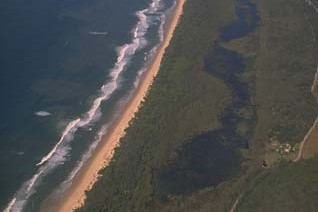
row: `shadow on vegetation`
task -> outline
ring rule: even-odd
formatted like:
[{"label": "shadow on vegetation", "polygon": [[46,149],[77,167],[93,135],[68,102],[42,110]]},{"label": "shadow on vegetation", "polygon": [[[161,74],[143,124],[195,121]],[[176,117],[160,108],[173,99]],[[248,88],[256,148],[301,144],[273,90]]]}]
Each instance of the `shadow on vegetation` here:
[{"label": "shadow on vegetation", "polygon": [[[248,141],[253,131],[253,127],[255,122],[256,114],[250,100],[249,88],[247,83],[243,82],[240,78],[246,67],[246,61],[241,55],[234,51],[225,48],[220,44],[246,36],[255,29],[259,21],[256,6],[248,0],[237,0],[236,13],[238,19],[223,28],[219,40],[215,42],[205,58],[205,71],[220,79],[225,82],[232,92],[232,102],[224,111],[219,119],[222,125],[219,129],[207,132],[193,137],[176,151],[176,157],[160,172],[160,188],[166,193],[178,195],[183,194],[188,194],[199,189],[209,186],[216,186],[222,182],[229,179],[238,173],[242,159],[239,152],[240,148],[248,148]],[[240,129],[240,126],[244,126],[244,130]]]},{"label": "shadow on vegetation", "polygon": [[237,0],[236,9],[235,7],[237,19],[235,21],[228,25],[224,27],[221,33],[220,39],[224,42],[227,42],[236,39],[244,37],[251,32],[253,32],[257,26],[260,20],[256,5],[249,0]]},{"label": "shadow on vegetation", "polygon": [[[188,194],[198,189],[206,187],[208,185],[216,185],[232,176],[237,172],[240,164],[240,157],[238,152],[236,149],[238,146],[234,140],[229,141],[228,138],[230,137],[234,138],[234,136],[228,136],[230,132],[226,132],[225,128],[220,130],[214,131],[199,135],[193,138],[181,148],[177,152],[178,157],[176,161],[172,163],[163,171],[161,176],[164,180],[162,187],[165,191],[174,194]],[[226,138],[222,136],[227,135]]]}]

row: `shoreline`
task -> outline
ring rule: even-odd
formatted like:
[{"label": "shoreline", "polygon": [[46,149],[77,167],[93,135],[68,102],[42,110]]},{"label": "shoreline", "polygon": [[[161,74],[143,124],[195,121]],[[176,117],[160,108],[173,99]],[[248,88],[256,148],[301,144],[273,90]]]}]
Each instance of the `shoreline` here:
[{"label": "shoreline", "polygon": [[90,190],[100,176],[98,173],[101,169],[107,167],[111,160],[114,153],[114,149],[119,146],[119,141],[125,134],[125,130],[129,125],[130,122],[134,117],[146,95],[151,87],[154,78],[157,74],[160,68],[161,62],[165,52],[165,50],[169,45],[174,33],[174,31],[178,23],[183,11],[183,7],[185,0],[177,0],[176,5],[171,14],[169,19],[166,24],[165,28],[164,37],[152,62],[143,75],[131,99],[123,109],[119,116],[112,125],[108,133],[104,135],[94,154],[92,156],[82,168],[82,169],[75,178],[70,188],[65,193],[65,197],[57,207],[57,211],[68,212],[80,207],[84,204],[86,197],[85,192]]}]

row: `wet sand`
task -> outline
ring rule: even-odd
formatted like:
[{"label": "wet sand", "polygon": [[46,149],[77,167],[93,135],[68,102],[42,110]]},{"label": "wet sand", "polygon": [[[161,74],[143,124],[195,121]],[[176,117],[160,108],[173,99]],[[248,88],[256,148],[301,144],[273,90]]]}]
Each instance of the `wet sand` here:
[{"label": "wet sand", "polygon": [[111,160],[115,149],[119,144],[120,138],[124,136],[125,130],[129,125],[129,123],[132,119],[137,111],[151,86],[153,79],[159,71],[160,66],[166,47],[168,47],[180,17],[182,15],[182,11],[185,0],[178,0],[171,17],[170,21],[166,24],[166,28],[164,40],[159,48],[156,56],[151,65],[145,73],[140,82],[133,96],[124,109],[109,131],[104,137],[102,141],[98,146],[96,151],[91,158],[75,178],[71,188],[67,191],[64,199],[58,207],[58,211],[65,212],[69,212],[81,206],[84,202],[86,198],[85,191],[90,190],[95,182],[96,182],[99,176],[98,172],[103,168],[107,166]]}]

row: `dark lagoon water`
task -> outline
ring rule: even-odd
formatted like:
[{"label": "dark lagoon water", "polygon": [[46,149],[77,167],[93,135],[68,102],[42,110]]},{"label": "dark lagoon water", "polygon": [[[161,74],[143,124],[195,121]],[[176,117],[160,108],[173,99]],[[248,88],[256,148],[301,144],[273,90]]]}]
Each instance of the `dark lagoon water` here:
[{"label": "dark lagoon water", "polygon": [[250,0],[237,0],[236,5],[235,11],[237,18],[237,19],[223,28],[220,36],[220,40],[224,42],[228,42],[232,40],[244,37],[250,33],[251,32],[253,32],[258,25],[260,18],[257,10],[257,6]]},{"label": "dark lagoon water", "polygon": [[1,96],[0,113],[0,164],[1,168],[0,183],[0,210],[13,211],[37,211],[44,200],[55,195],[59,196],[70,184],[79,169],[91,154],[112,120],[118,113],[120,106],[124,104],[138,83],[139,78],[151,60],[162,37],[164,21],[169,10],[174,4],[174,0],[137,0],[133,2],[126,0],[68,0],[54,1],[44,0],[40,1],[28,0],[1,0],[0,5],[0,22],[1,26],[0,41],[0,92]]},{"label": "dark lagoon water", "polygon": [[[221,45],[235,39],[241,38],[246,36],[251,32],[255,30],[259,22],[259,18],[256,7],[250,0],[236,0],[236,11],[237,19],[224,27],[221,31],[219,39],[213,44],[205,59],[205,71],[220,79],[225,82],[232,92],[232,102],[224,111],[220,118],[222,126],[218,129],[195,136],[189,140],[177,150],[177,159],[163,170],[160,177],[163,192],[175,194],[188,194],[199,189],[209,186],[215,186],[229,179],[239,172],[242,159],[239,152],[240,148],[248,148],[248,141],[252,132],[256,116],[253,106],[250,100],[249,85],[241,80],[240,78],[245,70],[247,63],[246,58],[234,51],[225,48]],[[245,132],[238,131],[239,125],[244,125],[246,129]]]}]

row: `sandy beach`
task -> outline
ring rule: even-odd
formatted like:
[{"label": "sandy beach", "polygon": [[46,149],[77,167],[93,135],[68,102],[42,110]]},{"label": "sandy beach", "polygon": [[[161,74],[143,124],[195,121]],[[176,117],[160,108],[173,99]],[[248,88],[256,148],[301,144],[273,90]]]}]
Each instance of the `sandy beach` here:
[{"label": "sandy beach", "polygon": [[110,131],[106,134],[91,158],[79,173],[71,187],[66,193],[64,200],[60,204],[57,211],[65,212],[69,212],[81,206],[84,202],[86,197],[85,195],[85,191],[90,190],[92,186],[97,180],[99,176],[98,173],[102,168],[108,165],[113,155],[115,147],[119,145],[120,138],[124,136],[125,129],[129,126],[129,122],[131,121],[138,109],[142,101],[145,97],[153,81],[153,79],[159,71],[160,65],[166,48],[170,42],[181,15],[182,15],[182,11],[185,0],[178,0],[170,20],[167,24],[164,40],[159,48],[156,56],[151,65],[145,73],[140,82],[132,98],[118,118],[114,123]]}]

